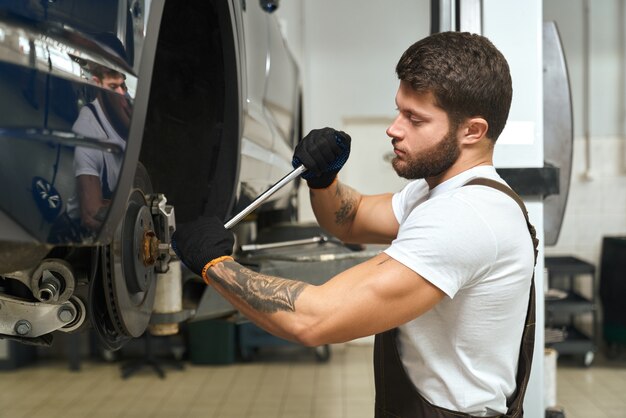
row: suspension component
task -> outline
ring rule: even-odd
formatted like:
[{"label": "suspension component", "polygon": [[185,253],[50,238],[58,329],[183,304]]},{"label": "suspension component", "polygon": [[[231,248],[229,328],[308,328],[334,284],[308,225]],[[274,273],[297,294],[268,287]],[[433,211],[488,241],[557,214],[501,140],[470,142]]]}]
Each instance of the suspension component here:
[{"label": "suspension component", "polygon": [[155,239],[150,242],[150,255],[155,258],[156,266],[157,273],[164,273],[168,271],[170,259],[175,255],[170,245],[172,236],[176,227],[174,207],[167,204],[167,198],[162,194],[156,194],[151,196],[151,211],[154,223],[154,227],[156,235],[159,239]]},{"label": "suspension component", "polygon": [[74,291],[76,279],[72,266],[67,262],[61,259],[55,259],[51,258],[42,261],[33,272],[30,278],[30,287],[33,294],[36,299],[42,302],[57,304],[67,302]]},{"label": "suspension component", "polygon": [[77,296],[72,296],[69,300],[57,305],[39,302],[32,302],[5,295],[0,295],[0,310],[4,319],[0,323],[0,334],[5,335],[32,338],[39,337],[57,330],[68,332],[74,331],[83,324],[86,317],[86,311],[84,303]]}]

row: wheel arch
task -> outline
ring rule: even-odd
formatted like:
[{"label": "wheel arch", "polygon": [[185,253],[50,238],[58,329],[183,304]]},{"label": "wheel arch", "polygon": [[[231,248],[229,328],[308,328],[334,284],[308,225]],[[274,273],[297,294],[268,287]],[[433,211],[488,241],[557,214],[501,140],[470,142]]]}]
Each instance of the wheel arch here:
[{"label": "wheel arch", "polygon": [[236,197],[239,171],[242,124],[241,74],[235,10],[230,3],[221,1],[188,0],[184,2],[168,0],[164,6],[156,49],[150,95],[139,160],[146,166],[156,192],[165,194],[169,203],[175,207],[177,220],[181,222],[190,221],[201,215],[216,215],[225,220],[231,212]]}]

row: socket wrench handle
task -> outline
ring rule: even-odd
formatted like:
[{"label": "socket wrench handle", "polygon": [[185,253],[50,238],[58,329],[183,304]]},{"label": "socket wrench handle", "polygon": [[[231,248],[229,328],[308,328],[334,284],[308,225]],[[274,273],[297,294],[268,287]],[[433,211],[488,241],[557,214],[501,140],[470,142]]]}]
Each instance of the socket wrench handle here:
[{"label": "socket wrench handle", "polygon": [[224,225],[226,229],[230,229],[237,224],[250,213],[263,203],[277,191],[307,170],[304,165],[300,165],[285,176],[266,191],[259,196],[251,203],[239,213],[233,217]]}]

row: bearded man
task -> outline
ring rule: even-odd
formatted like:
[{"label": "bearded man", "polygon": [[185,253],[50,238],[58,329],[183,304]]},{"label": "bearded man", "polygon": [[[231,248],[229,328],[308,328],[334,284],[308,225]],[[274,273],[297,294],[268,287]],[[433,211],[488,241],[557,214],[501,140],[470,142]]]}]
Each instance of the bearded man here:
[{"label": "bearded man", "polygon": [[348,134],[328,128],[311,131],[296,147],[293,166],[304,164],[314,212],[320,226],[345,242],[387,244],[385,251],[315,287],[300,281],[262,275],[246,269],[232,259],[232,236],[217,218],[203,218],[177,229],[172,242],[183,263],[201,276],[248,318],[275,335],[310,346],[341,342],[375,334],[376,417],[522,416],[522,403],[531,366],[534,332],[534,232],[520,198],[508,188],[493,166],[493,148],[506,122],[513,94],[508,62],[487,38],[469,33],[448,32],[431,35],[408,48],[395,68],[400,82],[396,96],[397,116],[386,132],[395,154],[392,164],[398,175],[413,181],[396,194],[364,195],[337,180],[337,173],[348,158],[351,140]]}]

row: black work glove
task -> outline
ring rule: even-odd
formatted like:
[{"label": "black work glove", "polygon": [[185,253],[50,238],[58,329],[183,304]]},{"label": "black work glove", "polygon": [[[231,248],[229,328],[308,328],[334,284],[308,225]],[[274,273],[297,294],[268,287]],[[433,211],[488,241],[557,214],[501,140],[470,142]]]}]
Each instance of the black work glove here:
[{"label": "black work glove", "polygon": [[233,254],[234,238],[233,233],[225,228],[222,221],[215,216],[207,217],[201,217],[192,222],[178,225],[171,242],[172,248],[180,259],[190,270],[202,277],[202,271],[206,264],[219,257]]},{"label": "black work glove", "polygon": [[295,169],[302,164],[308,169],[302,176],[307,182],[309,187],[315,189],[325,188],[332,184],[337,174],[349,157],[351,139],[349,135],[344,132],[335,130],[331,128],[314,129],[298,143],[295,149],[292,164]]}]

